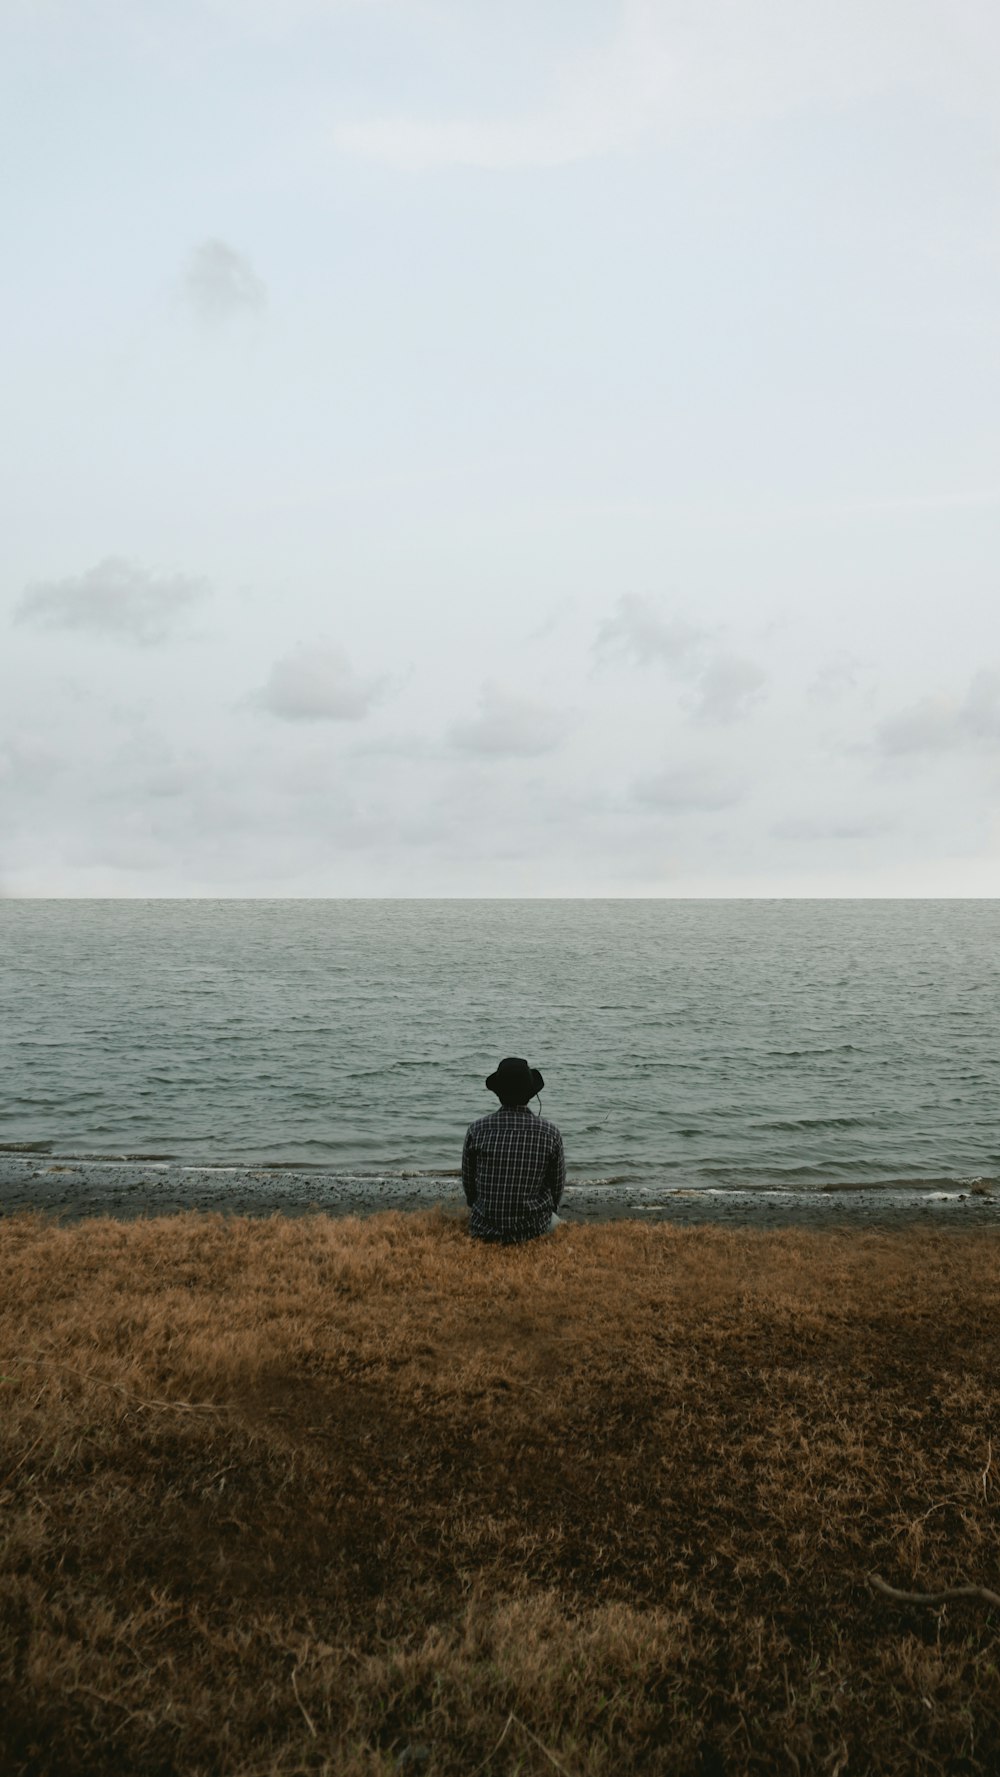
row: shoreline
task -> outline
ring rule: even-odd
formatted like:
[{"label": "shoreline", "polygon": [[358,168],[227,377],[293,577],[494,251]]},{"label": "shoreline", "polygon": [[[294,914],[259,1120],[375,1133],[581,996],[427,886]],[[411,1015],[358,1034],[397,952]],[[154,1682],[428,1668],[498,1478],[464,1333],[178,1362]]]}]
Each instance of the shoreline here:
[{"label": "shoreline", "polygon": [[[347,1181],[313,1170],[251,1167],[213,1168],[180,1163],[61,1158],[49,1154],[0,1154],[0,1217],[35,1211],[72,1221],[98,1216],[130,1220],[195,1210],[245,1216],[367,1216],[381,1212],[425,1210],[440,1205],[460,1218],[467,1213],[459,1180],[401,1178]],[[934,1226],[942,1230],[1000,1229],[1000,1189],[977,1181],[946,1186],[931,1184],[903,1189],[849,1185],[801,1190],[635,1184],[597,1185],[567,1183],[559,1213],[568,1224],[629,1220],[767,1228],[822,1228]]]}]

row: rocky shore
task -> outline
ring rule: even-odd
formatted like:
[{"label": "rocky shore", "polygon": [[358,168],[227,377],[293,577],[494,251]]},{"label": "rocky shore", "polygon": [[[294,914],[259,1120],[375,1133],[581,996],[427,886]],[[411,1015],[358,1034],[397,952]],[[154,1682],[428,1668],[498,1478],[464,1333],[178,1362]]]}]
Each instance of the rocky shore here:
[{"label": "rocky shore", "polygon": [[[345,1179],[322,1170],[297,1170],[281,1167],[196,1167],[179,1162],[0,1153],[0,1215],[34,1210],[69,1220],[98,1216],[130,1219],[196,1209],[242,1215],[369,1215],[381,1211],[426,1209],[438,1203],[460,1216],[466,1211],[458,1176]],[[968,1230],[1000,1228],[1000,1186],[989,1180],[897,1187],[828,1186],[809,1190],[684,1188],[650,1185],[569,1183],[559,1213],[570,1223],[634,1219],[691,1225],[709,1223],[761,1227],[928,1226]]]}]

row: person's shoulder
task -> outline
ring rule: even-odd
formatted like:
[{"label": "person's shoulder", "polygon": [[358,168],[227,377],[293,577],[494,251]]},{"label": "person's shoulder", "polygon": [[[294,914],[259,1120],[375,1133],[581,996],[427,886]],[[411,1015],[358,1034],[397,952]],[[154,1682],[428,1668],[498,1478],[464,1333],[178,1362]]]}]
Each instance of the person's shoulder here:
[{"label": "person's shoulder", "polygon": [[492,1125],[496,1120],[499,1113],[495,1111],[487,1114],[472,1122],[468,1127],[467,1134],[472,1135],[479,1131]]},{"label": "person's shoulder", "polygon": [[547,1119],[539,1117],[537,1120],[539,1127],[547,1134],[550,1139],[562,1140],[560,1129],[554,1123]]}]

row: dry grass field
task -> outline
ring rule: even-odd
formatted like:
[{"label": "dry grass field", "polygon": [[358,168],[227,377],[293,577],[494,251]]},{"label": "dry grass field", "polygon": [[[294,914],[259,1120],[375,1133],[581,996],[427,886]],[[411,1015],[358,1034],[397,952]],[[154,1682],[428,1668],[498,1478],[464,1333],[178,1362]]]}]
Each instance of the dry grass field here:
[{"label": "dry grass field", "polygon": [[191,1214],[156,1221],[56,1224],[25,1216],[0,1221],[0,1771],[73,1777],[250,1774],[521,1774],[983,1772],[1000,1770],[1000,1610],[985,1596],[928,1605],[898,1602],[871,1588],[871,1572],[905,1591],[1000,1585],[1000,1239],[924,1232],[782,1234],[630,1224],[568,1228],[520,1250],[472,1246],[459,1223],[438,1212],[353,1219],[246,1220]]}]

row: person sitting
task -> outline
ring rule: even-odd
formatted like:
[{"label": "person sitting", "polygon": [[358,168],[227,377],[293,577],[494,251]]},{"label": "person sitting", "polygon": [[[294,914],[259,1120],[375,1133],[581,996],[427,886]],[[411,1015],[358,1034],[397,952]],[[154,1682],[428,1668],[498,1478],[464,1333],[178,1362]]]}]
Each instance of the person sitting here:
[{"label": "person sitting", "polygon": [[544,1087],[543,1075],[523,1058],[506,1057],[484,1084],[500,1098],[500,1108],[468,1126],[462,1158],[462,1179],[466,1200],[470,1207],[469,1232],[475,1239],[512,1244],[539,1237],[558,1226],[562,1219],[556,1213],[565,1185],[565,1163],[562,1137],[558,1127],[530,1111],[528,1100]]}]

